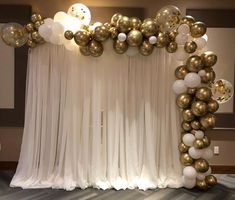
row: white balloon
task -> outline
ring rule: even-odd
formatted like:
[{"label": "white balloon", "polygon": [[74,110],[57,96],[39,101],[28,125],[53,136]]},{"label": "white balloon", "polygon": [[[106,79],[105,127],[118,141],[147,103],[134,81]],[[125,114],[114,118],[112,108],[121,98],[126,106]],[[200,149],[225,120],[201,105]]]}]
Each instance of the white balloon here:
[{"label": "white balloon", "polygon": [[200,158],[202,154],[202,150],[198,149],[197,149],[194,147],[190,147],[188,151],[190,156],[194,159],[199,159]]},{"label": "white balloon", "polygon": [[199,86],[201,82],[201,78],[197,73],[191,72],[187,74],[184,79],[185,83],[185,85],[191,88],[194,88]]},{"label": "white balloon", "polygon": [[183,35],[189,34],[190,30],[190,27],[186,24],[181,24],[178,28],[179,35],[180,34],[185,34]]},{"label": "white balloon", "polygon": [[39,34],[43,37],[45,41],[49,42],[50,40],[51,34],[52,36],[52,31],[50,26],[46,24],[42,24],[39,28],[38,30]]},{"label": "white balloon", "polygon": [[201,37],[203,38],[207,41],[206,42],[208,41],[208,37],[207,34],[205,34]]},{"label": "white balloon", "polygon": [[200,75],[201,77],[206,75],[206,71],[204,70],[200,70],[198,73],[199,77]]},{"label": "white balloon", "polygon": [[50,42],[53,44],[60,45],[62,44],[62,37],[63,36],[59,35],[52,34],[50,38]]},{"label": "white balloon", "polygon": [[127,37],[125,33],[119,33],[118,36],[118,40],[122,42],[126,40],[126,36]]},{"label": "white balloon", "polygon": [[54,23],[54,20],[50,18],[46,18],[45,20],[44,18],[44,24],[51,25]]},{"label": "white balloon", "polygon": [[174,53],[175,59],[179,61],[183,61],[187,59],[189,55],[187,52],[185,52],[184,48],[180,47],[179,47],[177,51]]},{"label": "white balloon", "polygon": [[155,44],[157,41],[157,37],[155,36],[150,36],[149,39],[149,43],[151,44]]},{"label": "white balloon", "polygon": [[184,144],[188,146],[193,146],[193,142],[195,141],[195,136],[193,134],[189,133],[188,133],[184,135],[182,139]]},{"label": "white balloon", "polygon": [[130,56],[134,56],[138,54],[139,50],[138,52],[138,48],[134,47],[128,47],[128,50],[126,51],[126,55]]},{"label": "white balloon", "polygon": [[205,148],[204,150],[203,148],[202,158],[208,160],[210,160],[213,156],[213,151],[209,148]]},{"label": "white balloon", "polygon": [[57,12],[54,16],[54,21],[57,22],[63,22],[67,16],[67,14],[65,12],[61,11]]},{"label": "white balloon", "polygon": [[73,51],[77,49],[78,47],[74,41],[75,40],[66,40],[68,41],[64,43],[65,48],[70,51]]},{"label": "white balloon", "polygon": [[202,139],[204,136],[204,132],[200,130],[199,130],[195,132],[195,137],[198,139]]},{"label": "white balloon", "polygon": [[100,22],[95,22],[91,27],[90,25],[90,30],[95,30],[96,27],[104,25]]},{"label": "white balloon", "polygon": [[200,180],[204,180],[205,179],[205,175],[202,173],[198,173],[197,175],[197,179]]},{"label": "white balloon", "polygon": [[188,189],[192,189],[196,184],[196,179],[189,179],[185,177],[183,177],[183,183],[184,187]]},{"label": "white balloon", "polygon": [[204,173],[202,173],[206,176],[210,175],[212,172],[212,170],[210,166],[208,170],[208,171]]},{"label": "white balloon", "polygon": [[197,175],[197,173],[194,167],[190,166],[186,166],[183,170],[183,174],[185,178],[191,179],[195,179]]},{"label": "white balloon", "polygon": [[179,34],[178,34],[175,39],[176,43],[179,45],[183,45],[187,42],[188,38],[188,36],[187,35]]},{"label": "white balloon", "polygon": [[173,84],[172,88],[175,94],[179,94],[183,93],[187,91],[187,88],[185,84],[184,80],[176,80]]},{"label": "white balloon", "polygon": [[203,49],[206,45],[207,43],[205,39],[201,37],[199,38],[194,39],[194,41],[197,45],[198,50],[199,49]]},{"label": "white balloon", "polygon": [[65,30],[69,30],[75,33],[76,32],[81,28],[81,21],[79,19],[72,17],[68,15],[67,16],[63,22],[62,25],[63,25]]},{"label": "white balloon", "polygon": [[52,25],[52,31],[54,35],[60,35],[64,33],[64,27],[61,23],[57,22],[53,22],[55,23]]}]

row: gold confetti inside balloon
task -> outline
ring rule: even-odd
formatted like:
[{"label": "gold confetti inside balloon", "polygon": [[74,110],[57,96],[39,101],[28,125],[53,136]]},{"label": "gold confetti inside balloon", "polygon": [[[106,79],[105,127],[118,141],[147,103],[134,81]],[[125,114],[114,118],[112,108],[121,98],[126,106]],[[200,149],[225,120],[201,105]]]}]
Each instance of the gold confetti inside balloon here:
[{"label": "gold confetti inside balloon", "polygon": [[223,79],[221,79],[217,80],[213,85],[212,83],[212,94],[214,99],[218,101],[217,102],[221,104],[226,102],[230,100],[232,97],[234,93],[233,85],[228,81]]}]

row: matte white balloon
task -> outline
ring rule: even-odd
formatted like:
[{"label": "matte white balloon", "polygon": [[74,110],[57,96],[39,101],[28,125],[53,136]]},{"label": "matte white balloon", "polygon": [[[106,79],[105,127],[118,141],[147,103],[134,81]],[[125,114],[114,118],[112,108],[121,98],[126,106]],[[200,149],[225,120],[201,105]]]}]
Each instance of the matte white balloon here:
[{"label": "matte white balloon", "polygon": [[193,189],[191,188],[195,187],[196,183],[196,179],[189,179],[185,177],[183,177],[183,183],[184,187],[188,189]]},{"label": "matte white balloon", "polygon": [[100,22],[95,22],[91,27],[90,25],[90,30],[95,30],[96,27],[104,25]]},{"label": "matte white balloon", "polygon": [[52,34],[50,38],[50,42],[53,44],[60,45],[62,44],[62,37],[63,36],[59,35]]},{"label": "matte white balloon", "polygon": [[197,73],[192,72],[190,73],[189,73],[185,76],[184,81],[185,81],[185,85],[191,88],[194,88],[199,86],[201,82],[201,78],[200,77]]},{"label": "matte white balloon", "polygon": [[198,139],[202,139],[204,136],[204,132],[200,130],[199,130],[195,132],[195,137]]},{"label": "matte white balloon", "polygon": [[205,179],[205,175],[202,173],[198,173],[197,175],[197,179],[200,180],[204,180]]},{"label": "matte white balloon", "polygon": [[199,49],[203,49],[206,45],[207,43],[205,39],[201,37],[199,38],[194,39],[194,41],[197,45],[198,50]]},{"label": "matte white balloon", "polygon": [[188,36],[187,35],[179,34],[178,34],[175,39],[176,43],[179,45],[183,45],[187,42],[188,38]]},{"label": "matte white balloon", "polygon": [[206,71],[204,70],[200,70],[198,73],[199,77],[200,75],[201,77],[206,75]]},{"label": "matte white balloon", "polygon": [[190,30],[190,27],[186,24],[182,24],[178,27],[178,32],[181,34],[185,34],[183,35],[189,34]]},{"label": "matte white balloon", "polygon": [[54,16],[54,21],[57,22],[63,22],[67,16],[67,14],[65,12],[61,11],[57,12]]},{"label": "matte white balloon", "polygon": [[190,147],[188,151],[190,156],[194,159],[199,159],[200,158],[202,154],[202,150],[198,149],[197,149],[194,147]]},{"label": "matte white balloon", "polygon": [[190,166],[188,166],[183,169],[183,174],[185,178],[191,179],[195,179],[197,175],[197,172],[194,167]]},{"label": "matte white balloon", "polygon": [[149,39],[149,43],[151,44],[155,44],[157,41],[157,37],[155,36],[150,36]]},{"label": "matte white balloon", "polygon": [[49,42],[50,40],[51,34],[52,36],[52,31],[50,26],[46,24],[42,24],[39,28],[38,30],[39,34],[43,37],[45,41]]},{"label": "matte white balloon", "polygon": [[208,170],[208,171],[204,173],[202,173],[206,176],[210,175],[212,172],[212,170],[210,166]]},{"label": "matte white balloon", "polygon": [[62,35],[64,32],[64,27],[61,23],[57,22],[53,22],[55,23],[52,25],[52,31],[54,35]]},{"label": "matte white balloon", "polygon": [[125,33],[119,33],[118,36],[118,40],[122,42],[126,40],[127,37]]},{"label": "matte white balloon", "polygon": [[183,93],[187,91],[187,88],[185,84],[184,80],[176,80],[173,84],[172,88],[175,94],[179,94]]},{"label": "matte white balloon", "polygon": [[46,18],[45,20],[44,18],[44,24],[51,25],[54,23],[54,20],[50,18]]},{"label": "matte white balloon", "polygon": [[202,158],[208,160],[210,160],[213,156],[213,151],[209,148],[205,148],[204,150],[203,148]]},{"label": "matte white balloon", "polygon": [[208,41],[208,37],[207,34],[205,34],[201,37],[203,38],[207,41],[206,42]]},{"label": "matte white balloon", "polygon": [[184,135],[182,139],[184,144],[188,146],[193,146],[193,142],[195,141],[195,136],[193,134],[189,133],[188,133]]},{"label": "matte white balloon", "polygon": [[185,51],[183,48],[179,47],[178,49],[174,54],[176,60],[181,61],[185,61],[189,56],[190,55],[186,52]]}]

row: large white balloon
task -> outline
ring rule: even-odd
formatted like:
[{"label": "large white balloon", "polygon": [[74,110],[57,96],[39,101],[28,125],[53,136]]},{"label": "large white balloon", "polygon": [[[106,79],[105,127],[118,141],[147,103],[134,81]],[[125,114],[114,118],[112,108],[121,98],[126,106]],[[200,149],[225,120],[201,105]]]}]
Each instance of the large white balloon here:
[{"label": "large white balloon", "polygon": [[185,178],[191,179],[195,179],[197,175],[197,173],[194,167],[190,166],[186,166],[183,170],[183,174]]},{"label": "large white balloon", "polygon": [[185,84],[184,80],[176,80],[173,84],[172,88],[175,94],[179,94],[183,93],[187,91],[187,88]]},{"label": "large white balloon", "polygon": [[64,27],[61,23],[57,22],[53,22],[55,23],[52,25],[52,31],[54,35],[62,35],[64,32]]},{"label": "large white balloon", "polygon": [[202,155],[203,152],[201,151],[203,150],[197,149],[194,147],[190,147],[188,151],[190,156],[194,159],[199,159]]},{"label": "large white balloon", "polygon": [[196,184],[196,179],[191,179],[184,177],[183,176],[183,181],[184,187],[188,189],[192,189]]},{"label": "large white balloon", "polygon": [[197,179],[200,180],[204,180],[205,179],[205,175],[202,173],[198,173],[197,175]]},{"label": "large white balloon", "polygon": [[209,148],[205,148],[204,150],[203,148],[202,158],[208,160],[210,160],[213,156],[213,151]]},{"label": "large white balloon", "polygon": [[51,27],[47,24],[42,24],[39,28],[38,30],[39,34],[43,37],[45,41],[49,42],[50,40],[50,36],[51,38],[52,32]]},{"label": "large white balloon", "polygon": [[118,40],[122,42],[126,40],[127,37],[125,33],[119,33],[118,36]]},{"label": "large white balloon", "polygon": [[201,78],[200,77],[197,73],[192,72],[190,73],[189,73],[185,76],[184,81],[185,81],[185,85],[191,88],[194,88],[199,86],[201,82]]},{"label": "large white balloon", "polygon": [[138,52],[138,48],[134,47],[128,47],[128,51],[127,49],[126,54],[127,55],[131,57],[137,55],[139,51]]},{"label": "large white balloon", "polygon": [[183,34],[178,34],[175,39],[176,43],[179,45],[183,45],[187,42],[188,38],[188,36]]},{"label": "large white balloon", "polygon": [[63,22],[67,16],[67,14],[65,12],[61,11],[57,12],[54,16],[54,20],[55,22],[59,22],[63,23]]},{"label": "large white balloon", "polygon": [[198,50],[199,49],[203,49],[206,45],[207,43],[205,39],[201,37],[199,38],[194,39],[194,41],[197,45]]},{"label": "large white balloon", "polygon": [[54,20],[50,18],[46,18],[45,20],[44,18],[44,24],[51,25],[54,23]]},{"label": "large white balloon", "polygon": [[195,133],[195,137],[198,139],[202,139],[204,136],[204,132],[200,130],[197,130]]},{"label": "large white balloon", "polygon": [[193,146],[193,142],[195,141],[195,136],[193,134],[189,133],[188,133],[184,135],[182,139],[184,144],[188,146]]},{"label": "large white balloon", "polygon": [[187,52],[185,52],[184,48],[180,47],[179,47],[175,53],[174,52],[175,59],[179,61],[183,61],[187,59],[189,55]]},{"label": "large white balloon", "polygon": [[181,24],[178,28],[178,30],[179,34],[183,34],[184,35],[189,34],[190,31],[190,27],[186,24]]},{"label": "large white balloon", "polygon": [[50,41],[52,44],[61,45],[63,40],[62,41],[63,36],[59,35],[52,34],[50,38]]}]

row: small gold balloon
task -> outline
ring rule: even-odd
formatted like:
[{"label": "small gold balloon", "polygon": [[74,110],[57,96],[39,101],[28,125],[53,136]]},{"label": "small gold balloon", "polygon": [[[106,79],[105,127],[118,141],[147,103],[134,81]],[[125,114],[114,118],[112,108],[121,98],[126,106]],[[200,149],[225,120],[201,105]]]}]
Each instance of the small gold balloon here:
[{"label": "small gold balloon", "polygon": [[178,47],[177,43],[173,41],[174,42],[169,42],[171,43],[167,44],[166,48],[167,52],[172,53],[176,52],[176,51]]},{"label": "small gold balloon", "polygon": [[208,112],[213,113],[214,113],[219,109],[219,105],[217,101],[213,99],[211,99],[207,102],[207,106]]},{"label": "small gold balloon", "polygon": [[35,23],[37,21],[41,21],[42,20],[42,16],[40,14],[34,13],[36,14],[32,14],[31,17],[31,22]]},{"label": "small gold balloon", "polygon": [[203,67],[203,63],[201,57],[197,55],[192,55],[194,56],[190,56],[187,60],[186,63],[188,70],[192,72],[196,72],[200,71]]},{"label": "small gold balloon", "polygon": [[96,57],[101,56],[103,52],[103,45],[99,42],[95,40],[92,40],[89,44],[89,50],[91,54],[91,56]]},{"label": "small gold balloon", "polygon": [[195,38],[197,38],[201,37],[205,34],[207,29],[205,24],[202,22],[195,22],[195,23],[191,25],[190,32],[191,30],[191,36]]},{"label": "small gold balloon", "polygon": [[182,115],[184,120],[188,122],[190,122],[195,119],[195,115],[193,113],[190,109],[185,109],[184,111],[183,109]]},{"label": "small gold balloon", "polygon": [[99,26],[95,28],[94,33],[94,38],[98,41],[102,42],[108,39],[110,35],[109,29],[105,26],[103,25],[101,26]]},{"label": "small gold balloon", "polygon": [[195,88],[187,88],[187,93],[191,95],[195,95],[197,89]]},{"label": "small gold balloon", "polygon": [[74,35],[74,40],[76,43],[76,44],[80,46],[84,46],[88,45],[89,41],[90,43],[91,37],[91,36],[89,32],[85,30],[81,30],[77,31]]},{"label": "small gold balloon", "polygon": [[177,97],[176,102],[179,108],[184,108],[182,109],[188,108],[191,104],[192,100],[192,96],[186,93],[181,93],[183,94],[179,94]]},{"label": "small gold balloon", "polygon": [[186,42],[184,46],[184,50],[188,53],[194,53],[195,52],[197,48],[197,44],[193,41],[188,41],[190,42]]},{"label": "small gold balloon", "polygon": [[82,46],[80,47],[79,48],[80,52],[82,55],[87,56],[91,55],[91,53],[88,46],[83,46],[85,47]]},{"label": "small gold balloon", "polygon": [[43,21],[36,21],[34,24],[35,29],[38,30],[40,26],[45,22]]},{"label": "small gold balloon", "polygon": [[197,99],[204,101],[209,101],[212,95],[211,89],[207,87],[201,87],[197,89],[196,94],[197,95],[195,95]]},{"label": "small gold balloon", "polygon": [[34,28],[34,24],[32,23],[27,23],[25,26],[26,31],[30,33],[32,33],[34,30],[35,32]]},{"label": "small gold balloon", "polygon": [[204,76],[201,76],[201,81],[204,83],[213,83],[215,79],[216,75],[213,69],[208,67],[203,69],[206,71],[204,72],[206,72]]},{"label": "small gold balloon", "polygon": [[31,48],[35,48],[37,44],[33,41],[29,39],[27,42],[27,45]]},{"label": "small gold balloon", "polygon": [[129,17],[125,16],[122,16],[117,22],[117,27],[120,32],[127,33],[130,29],[130,21]]},{"label": "small gold balloon", "polygon": [[190,122],[183,121],[181,125],[182,129],[187,132],[191,131],[192,129],[191,124],[190,126]]},{"label": "small gold balloon", "polygon": [[149,37],[154,35],[158,32],[158,28],[159,28],[155,20],[150,18],[146,18],[148,19],[145,19],[141,26],[141,30],[142,34],[146,37]]},{"label": "small gold balloon", "polygon": [[108,31],[111,27],[112,27],[110,23],[106,22],[102,25],[107,28]]},{"label": "small gold balloon", "polygon": [[215,127],[215,122],[216,120],[215,115],[214,115],[210,113],[209,113],[204,116],[200,118],[200,122],[202,126],[202,128],[203,126],[205,130],[209,130]]},{"label": "small gold balloon", "polygon": [[207,104],[205,102],[201,101],[194,101],[191,106],[191,109],[194,115],[198,116],[202,116],[206,114],[207,112]]},{"label": "small gold balloon", "polygon": [[193,144],[194,147],[198,149],[203,149],[204,147],[204,142],[200,139],[196,139]]},{"label": "small gold balloon", "polygon": [[199,121],[197,120],[193,120],[190,124],[193,129],[198,130],[201,128],[201,125]]},{"label": "small gold balloon", "polygon": [[115,26],[116,28],[117,26],[117,24],[118,20],[122,18],[122,15],[120,13],[116,13],[112,16],[111,21],[111,25]]},{"label": "small gold balloon", "polygon": [[43,40],[43,39],[37,31],[35,31],[31,33],[31,36],[33,40],[34,41],[38,43],[42,40]]},{"label": "small gold balloon", "polygon": [[139,48],[139,51],[141,55],[146,56],[150,55],[153,51],[154,50],[154,46],[151,44],[150,44],[148,40],[147,40],[143,41],[143,42]]},{"label": "small gold balloon", "polygon": [[117,28],[116,27],[112,27],[109,29],[111,38],[113,39],[117,38],[117,37],[119,33]]},{"label": "small gold balloon", "polygon": [[196,182],[196,187],[201,190],[207,190],[208,188],[208,186],[205,180],[201,180],[197,179]]},{"label": "small gold balloon", "polygon": [[181,19],[180,24],[187,24],[188,26],[192,26],[193,23],[194,25],[195,21],[195,19],[191,16],[187,15]]},{"label": "small gold balloon", "polygon": [[73,32],[69,30],[67,30],[66,32],[65,30],[64,37],[68,40],[72,40],[74,36]]},{"label": "small gold balloon", "polygon": [[186,153],[188,151],[189,147],[182,142],[181,142],[178,147],[180,152],[182,153]]},{"label": "small gold balloon", "polygon": [[127,42],[130,46],[134,47],[138,46],[142,43],[143,37],[142,33],[138,30],[134,30],[136,29],[132,30],[128,33],[127,38]]},{"label": "small gold balloon", "polygon": [[141,25],[142,23],[140,19],[136,17],[131,17],[130,20],[130,25],[131,29],[135,29],[140,30]]},{"label": "small gold balloon", "polygon": [[161,48],[165,47],[169,42],[170,41],[167,33],[159,32],[158,36],[157,37],[157,41],[155,45],[157,46],[155,47]]},{"label": "small gold balloon", "polygon": [[187,153],[182,153],[180,157],[180,160],[182,164],[186,166],[190,166],[193,162],[193,158]]},{"label": "small gold balloon", "polygon": [[178,31],[176,30],[169,32],[168,35],[170,41],[175,41],[176,36],[178,35]]},{"label": "small gold balloon", "polygon": [[205,135],[202,139],[202,140],[204,144],[204,148],[209,147],[211,143],[211,140],[206,136]]},{"label": "small gold balloon", "polygon": [[207,175],[209,176],[206,176],[205,180],[208,185],[209,186],[213,186],[217,184],[217,178],[216,177],[212,175]]},{"label": "small gold balloon", "polygon": [[204,52],[201,56],[201,57],[205,67],[211,67],[216,64],[217,60],[217,57],[215,53],[211,51],[208,51]]},{"label": "small gold balloon", "polygon": [[204,159],[200,158],[201,159],[197,159],[194,164],[194,166],[197,171],[197,172],[204,173],[208,171],[209,167],[209,163]]},{"label": "small gold balloon", "polygon": [[124,41],[114,40],[113,47],[116,53],[121,54],[125,53],[127,51],[128,47],[128,45],[126,41]]},{"label": "small gold balloon", "polygon": [[180,79],[184,79],[184,78],[187,74],[188,72],[189,74],[189,70],[188,70],[186,65],[180,65],[182,66],[178,66],[175,71],[175,74],[176,78]]}]

